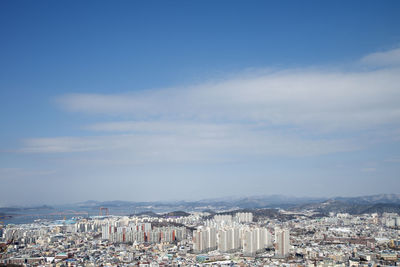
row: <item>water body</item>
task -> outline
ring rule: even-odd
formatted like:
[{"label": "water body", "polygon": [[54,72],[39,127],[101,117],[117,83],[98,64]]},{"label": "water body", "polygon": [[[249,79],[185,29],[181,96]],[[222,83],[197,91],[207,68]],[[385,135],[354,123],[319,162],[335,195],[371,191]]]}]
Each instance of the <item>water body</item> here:
[{"label": "water body", "polygon": [[[26,224],[33,223],[34,221],[39,219],[52,221],[68,219],[79,217],[87,217],[96,216],[100,215],[99,207],[88,207],[66,206],[61,207],[50,208],[26,209],[22,209],[12,212],[8,212],[0,211],[8,216],[4,217],[0,217],[3,225],[12,224]],[[108,214],[111,215],[125,216],[145,211],[149,211],[149,209],[140,209],[129,207],[113,207],[108,209]],[[104,210],[102,215],[106,215]]]},{"label": "water body", "polygon": [[57,215],[43,215],[35,216],[25,215],[27,216],[22,215],[18,215],[10,218],[4,219],[2,220],[4,225],[11,224],[26,224],[33,223],[35,220],[40,219],[44,219],[53,221],[66,219],[73,219],[71,218],[76,217],[78,216],[68,215],[63,216]]},{"label": "water body", "polygon": [[[24,210],[20,210],[16,212],[12,212],[6,213],[7,216],[0,219],[3,225],[14,224],[26,224],[31,223],[38,219],[54,221],[59,220],[70,219],[76,217],[87,217],[99,215],[99,211],[94,209],[74,209],[74,210],[62,208],[57,208],[55,209],[39,209],[35,210],[31,209]],[[121,211],[119,210],[113,213],[108,213],[111,215],[129,215],[128,211]]]},{"label": "water body", "polygon": [[[64,205],[55,207],[45,206],[33,208],[0,208],[0,214],[6,215],[11,217],[0,217],[3,225],[12,224],[26,224],[31,223],[38,219],[54,221],[58,220],[69,219],[76,217],[88,217],[101,215],[105,215],[106,211],[104,210],[100,213],[100,206],[94,206]],[[149,211],[159,213],[163,213],[177,210],[177,207],[173,206],[163,207],[165,206],[143,206],[124,205],[120,206],[107,206],[109,215],[125,216]],[[178,207],[182,210],[182,207]]]}]

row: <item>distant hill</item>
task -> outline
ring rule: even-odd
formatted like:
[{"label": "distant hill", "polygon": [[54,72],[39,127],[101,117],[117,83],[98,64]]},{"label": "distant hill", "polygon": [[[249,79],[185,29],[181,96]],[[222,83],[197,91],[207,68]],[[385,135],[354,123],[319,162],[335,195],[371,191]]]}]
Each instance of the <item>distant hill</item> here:
[{"label": "distant hill", "polygon": [[140,216],[138,217],[142,216],[155,217],[159,217],[160,215],[155,213],[151,211],[144,211],[146,212],[141,212],[136,214],[132,214],[129,216]]},{"label": "distant hill", "polygon": [[169,212],[165,214],[163,214],[163,217],[186,217],[190,215],[189,213],[182,211],[172,211],[174,212]]},{"label": "distant hill", "polygon": [[187,212],[188,211],[201,211],[205,210],[212,211],[216,211],[238,209],[274,208],[289,208],[301,204],[318,203],[327,199],[321,198],[291,197],[276,195],[271,196],[236,197],[213,199],[207,199],[196,201],[186,201],[164,202],[160,201],[156,202],[141,202],[119,201],[106,201],[102,202],[94,201],[89,201],[78,203],[77,205],[82,208],[88,208],[97,209],[101,207],[114,208],[130,208],[134,210],[143,211],[149,210],[162,212],[169,211],[179,210]]},{"label": "distant hill", "polygon": [[186,217],[190,215],[191,214],[184,211],[175,211],[169,212],[162,214],[158,214],[154,212],[150,211],[144,211],[146,212],[135,213],[137,214],[132,214],[130,215],[137,216],[141,216],[158,217],[162,218],[175,217]]},{"label": "distant hill", "polygon": [[376,204],[380,203],[393,204],[400,204],[400,194],[380,194],[376,195],[365,196],[355,197],[337,197],[332,199],[334,200],[341,201],[343,202],[355,204]]},{"label": "distant hill", "polygon": [[291,208],[294,210],[300,210],[305,209],[312,210],[316,211],[320,213],[327,214],[331,212],[338,213],[360,214],[373,213],[377,213],[392,212],[400,214],[400,199],[399,195],[393,194],[391,195],[380,195],[368,196],[349,198],[335,198],[319,203],[314,203],[301,205]]},{"label": "distant hill", "polygon": [[110,214],[119,215],[127,215],[132,214],[146,216],[162,216],[167,217],[184,216],[188,216],[190,212],[201,212],[206,211],[211,214],[241,210],[251,210],[256,217],[259,212],[269,212],[268,217],[274,217],[274,212],[279,209],[298,211],[304,209],[313,210],[322,215],[331,212],[339,213],[338,212],[354,214],[372,213],[395,212],[400,214],[400,194],[381,194],[377,195],[354,197],[316,198],[304,197],[294,197],[278,195],[243,197],[234,197],[211,199],[205,199],[197,201],[171,201],[167,202],[159,201],[152,202],[114,201],[97,201],[93,200],[69,205],[51,207],[46,205],[42,206],[28,207],[6,207],[0,208],[0,214],[5,215],[12,215],[26,213],[31,213],[35,210],[73,210],[84,211],[90,214],[98,214],[99,207],[104,207],[109,208]]},{"label": "distant hill", "polygon": [[43,205],[41,206],[23,207],[16,206],[12,207],[0,207],[0,213],[6,214],[15,213],[19,213],[27,211],[46,210],[50,210],[55,209],[52,207],[47,205]]}]

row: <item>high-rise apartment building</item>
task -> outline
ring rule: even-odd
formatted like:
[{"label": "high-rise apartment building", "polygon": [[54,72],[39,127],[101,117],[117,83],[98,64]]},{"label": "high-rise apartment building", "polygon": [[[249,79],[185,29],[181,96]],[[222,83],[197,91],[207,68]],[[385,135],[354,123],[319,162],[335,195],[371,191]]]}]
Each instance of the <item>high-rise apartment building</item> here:
[{"label": "high-rise apartment building", "polygon": [[200,228],[193,232],[193,250],[197,253],[201,253],[209,251],[216,250],[217,248],[217,233],[215,228],[213,227],[207,227],[203,228]]},{"label": "high-rise apartment building", "polygon": [[250,212],[239,212],[241,213],[236,213],[235,217],[235,221],[237,221],[239,223],[249,223],[253,221],[253,214]]},{"label": "high-rise apartment building", "polygon": [[275,240],[276,244],[275,251],[275,255],[278,257],[287,257],[289,254],[290,244],[289,231],[288,229],[284,229],[276,228],[275,231]]}]

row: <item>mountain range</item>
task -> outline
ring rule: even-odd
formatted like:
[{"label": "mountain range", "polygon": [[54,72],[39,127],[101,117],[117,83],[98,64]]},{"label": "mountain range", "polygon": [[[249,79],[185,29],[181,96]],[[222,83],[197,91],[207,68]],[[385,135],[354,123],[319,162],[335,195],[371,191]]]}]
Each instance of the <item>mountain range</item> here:
[{"label": "mountain range", "polygon": [[[347,213],[354,214],[373,213],[394,212],[400,214],[400,194],[380,194],[375,195],[352,197],[319,198],[301,197],[294,197],[278,195],[243,197],[233,197],[213,199],[207,199],[196,201],[172,201],[166,202],[162,201],[146,202],[118,201],[98,201],[92,200],[73,204],[51,207],[46,205],[38,207],[4,207],[0,208],[0,215],[2,216],[29,213],[35,212],[46,213],[70,210],[85,212],[89,215],[99,215],[100,207],[107,208],[110,214],[119,215],[150,214],[167,214],[174,211],[185,212],[193,212],[206,211],[210,213],[235,211],[236,210],[252,210],[254,211],[262,209],[280,209],[296,211],[305,210],[312,210],[325,216],[331,212],[338,213]],[[171,213],[172,216],[177,214]]]},{"label": "mountain range", "polygon": [[338,212],[345,212],[353,214],[392,212],[400,213],[400,194],[381,194],[368,196],[350,197],[321,198],[299,197],[292,197],[279,195],[246,197],[240,198],[233,197],[213,199],[206,199],[197,201],[147,202],[109,201],[102,202],[94,201],[89,201],[76,204],[82,208],[90,208],[97,209],[100,207],[105,207],[116,210],[129,208],[135,213],[150,211],[155,212],[167,212],[179,210],[188,212],[193,211],[209,211],[214,212],[227,211],[241,209],[255,209],[270,208],[292,210],[298,210],[305,209],[317,211],[321,213]]}]

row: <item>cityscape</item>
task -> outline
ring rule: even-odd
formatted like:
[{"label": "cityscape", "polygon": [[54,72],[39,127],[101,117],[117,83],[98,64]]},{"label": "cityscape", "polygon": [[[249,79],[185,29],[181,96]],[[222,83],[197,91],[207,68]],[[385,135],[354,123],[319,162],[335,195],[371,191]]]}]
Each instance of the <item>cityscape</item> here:
[{"label": "cityscape", "polygon": [[[210,200],[204,207],[204,201],[195,208],[190,203],[191,211],[175,211],[156,213],[148,211],[127,215],[112,215],[114,207],[92,206],[91,210],[99,213],[95,215],[86,214],[82,216],[64,213],[58,213],[65,218],[56,219],[54,209],[47,207],[53,213],[43,213],[23,224],[9,223],[13,216],[32,216],[32,214],[16,213],[8,213],[8,217],[4,220],[7,224],[0,229],[2,249],[0,263],[4,265],[47,266],[322,266],[398,266],[400,262],[400,195],[378,195],[343,199],[340,206],[331,204],[340,201],[331,199],[305,204],[280,203],[287,208],[249,208],[231,207],[226,211],[229,201],[221,209],[221,203]],[[182,203],[170,204],[170,208],[182,207]],[[139,208],[131,203],[124,203],[133,210]],[[341,212],[346,205],[351,207],[345,212]],[[231,201],[232,206],[239,203]],[[96,203],[104,206],[108,203]],[[377,213],[373,207],[378,207]],[[158,207],[153,204],[152,209]]]},{"label": "cityscape", "polygon": [[4,249],[0,263],[5,264],[23,264],[27,266],[328,266],[397,266],[400,262],[399,254],[400,248],[399,232],[400,228],[400,215],[396,213],[375,213],[355,215],[331,212],[325,215],[311,209],[299,211],[279,210],[280,218],[272,218],[266,213],[260,216],[260,209],[254,214],[248,211],[227,211],[213,214],[209,212],[172,212],[164,216],[154,217],[148,214],[125,216],[108,215],[108,207],[100,209],[101,215],[58,220],[38,219],[28,224],[8,224],[1,230]]},{"label": "cityscape", "polygon": [[259,267],[373,267],[400,266],[400,0],[394,0],[163,0],[0,0],[0,267],[185,267]]}]

